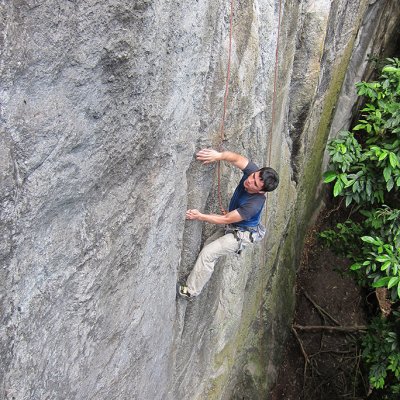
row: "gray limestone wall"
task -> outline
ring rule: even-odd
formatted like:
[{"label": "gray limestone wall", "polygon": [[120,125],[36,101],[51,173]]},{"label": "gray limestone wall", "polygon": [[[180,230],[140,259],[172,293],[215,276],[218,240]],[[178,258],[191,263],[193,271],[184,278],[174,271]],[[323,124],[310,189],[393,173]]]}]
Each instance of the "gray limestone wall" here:
[{"label": "gray limestone wall", "polygon": [[374,62],[370,60],[382,60],[397,53],[400,41],[400,2],[388,0],[380,1],[371,1],[363,19],[362,23],[358,30],[357,35],[352,52],[352,56],[350,61],[342,87],[330,129],[330,137],[335,136],[339,131],[348,129],[353,116],[353,110],[357,104],[357,94],[354,88],[355,83],[372,78]]},{"label": "gray limestone wall", "polygon": [[[0,5],[0,194],[1,198],[0,245],[0,397],[8,400],[195,399],[263,399],[274,381],[293,312],[295,273],[305,229],[318,204],[317,194],[324,148],[332,115],[359,30],[370,7],[366,0],[281,0],[246,0],[235,2],[232,67],[224,147],[243,154],[261,165],[272,165],[281,176],[280,189],[269,195],[265,222],[269,233],[263,244],[247,250],[240,258],[233,256],[221,260],[203,294],[190,304],[176,297],[175,283],[186,276],[192,267],[202,243],[215,228],[184,218],[187,207],[218,213],[214,166],[199,165],[193,154],[204,146],[220,146],[219,132],[227,64],[229,9],[228,1],[106,0],[1,0]],[[222,169],[222,196],[226,205],[241,174],[225,164]],[[271,133],[273,85],[279,9],[282,17],[279,41],[278,73],[274,128]],[[384,17],[394,22],[396,7]]]}]

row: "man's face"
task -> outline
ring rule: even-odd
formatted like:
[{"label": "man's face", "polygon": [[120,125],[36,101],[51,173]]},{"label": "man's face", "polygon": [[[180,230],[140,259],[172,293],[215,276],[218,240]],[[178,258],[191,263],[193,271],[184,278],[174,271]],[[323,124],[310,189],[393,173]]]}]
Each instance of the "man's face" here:
[{"label": "man's face", "polygon": [[260,171],[256,171],[250,175],[249,176],[244,182],[244,186],[246,191],[249,193],[253,194],[258,193],[264,193],[262,190],[263,185],[263,181],[260,178]]}]

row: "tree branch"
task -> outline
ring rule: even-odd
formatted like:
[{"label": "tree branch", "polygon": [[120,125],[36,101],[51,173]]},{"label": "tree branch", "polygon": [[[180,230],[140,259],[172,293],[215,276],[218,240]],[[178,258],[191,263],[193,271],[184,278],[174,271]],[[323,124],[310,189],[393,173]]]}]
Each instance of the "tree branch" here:
[{"label": "tree branch", "polygon": [[311,302],[316,309],[321,315],[325,322],[325,317],[327,317],[337,325],[340,325],[340,323],[334,318],[324,309],[315,302],[307,292],[303,289],[303,293],[307,299]]},{"label": "tree branch", "polygon": [[292,327],[295,329],[300,330],[306,332],[314,332],[325,331],[333,333],[334,332],[340,332],[345,333],[350,332],[365,331],[367,330],[367,326],[362,326],[364,325],[358,326],[305,326],[294,324]]}]

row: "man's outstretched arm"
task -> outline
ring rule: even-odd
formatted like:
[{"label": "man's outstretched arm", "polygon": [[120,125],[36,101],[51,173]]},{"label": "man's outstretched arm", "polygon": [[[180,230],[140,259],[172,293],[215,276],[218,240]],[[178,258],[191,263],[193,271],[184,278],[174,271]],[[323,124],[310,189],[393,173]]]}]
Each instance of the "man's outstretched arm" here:
[{"label": "man's outstretched arm", "polygon": [[195,209],[191,209],[186,212],[186,219],[193,220],[198,220],[214,224],[221,224],[223,225],[235,223],[243,220],[238,211],[234,210],[224,215],[212,214],[202,214],[199,210]]},{"label": "man's outstretched arm", "polygon": [[249,162],[247,158],[239,154],[233,152],[227,151],[219,152],[215,150],[211,149],[201,149],[196,155],[197,160],[202,161],[205,165],[213,162],[222,161],[226,161],[230,163],[241,170],[245,169]]}]

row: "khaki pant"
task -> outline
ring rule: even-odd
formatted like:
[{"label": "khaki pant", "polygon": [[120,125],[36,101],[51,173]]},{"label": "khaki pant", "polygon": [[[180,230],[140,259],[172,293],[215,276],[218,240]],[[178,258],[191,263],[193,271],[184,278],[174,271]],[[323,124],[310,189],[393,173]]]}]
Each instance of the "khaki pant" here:
[{"label": "khaki pant", "polygon": [[218,259],[222,256],[229,254],[237,253],[240,247],[240,239],[242,247],[251,244],[250,236],[250,232],[237,232],[239,240],[235,238],[234,234],[232,233],[225,234],[225,229],[220,228],[206,241],[204,246],[199,255],[193,269],[188,277],[186,284],[189,292],[191,296],[195,296],[199,295],[203,288],[209,280],[214,270],[214,267]]}]

